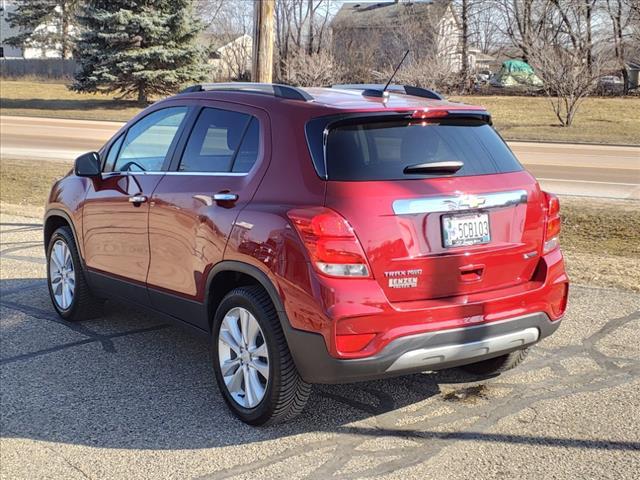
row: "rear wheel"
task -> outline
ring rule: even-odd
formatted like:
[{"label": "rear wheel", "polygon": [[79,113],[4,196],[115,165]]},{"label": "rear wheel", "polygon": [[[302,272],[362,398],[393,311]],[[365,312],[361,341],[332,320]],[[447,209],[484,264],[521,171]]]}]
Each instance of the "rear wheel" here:
[{"label": "rear wheel", "polygon": [[485,360],[475,363],[467,365],[461,367],[461,369],[475,375],[496,375],[514,368],[524,361],[528,354],[530,349],[528,348],[523,348],[501,356]]},{"label": "rear wheel", "polygon": [[102,302],[92,295],[86,282],[82,266],[71,229],[66,226],[57,229],[51,236],[47,250],[47,268],[48,288],[53,305],[57,313],[64,319],[70,321],[77,321],[92,318],[101,314]]},{"label": "rear wheel", "polygon": [[250,425],[267,425],[289,420],[301,412],[310,394],[311,386],[302,380],[295,367],[275,310],[268,295],[261,287],[238,287],[224,297],[215,314],[212,339],[212,361],[218,385],[228,406],[237,417]]}]

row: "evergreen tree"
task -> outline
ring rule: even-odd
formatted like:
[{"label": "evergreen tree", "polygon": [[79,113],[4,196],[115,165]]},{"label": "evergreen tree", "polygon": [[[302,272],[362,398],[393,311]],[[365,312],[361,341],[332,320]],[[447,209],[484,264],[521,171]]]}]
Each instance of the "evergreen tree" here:
[{"label": "evergreen tree", "polygon": [[74,40],[73,36],[76,20],[75,16],[80,2],[79,0],[15,0],[15,10],[8,15],[8,22],[12,28],[18,28],[19,33],[5,40],[7,44],[22,48],[33,48],[57,50],[62,58],[68,58],[71,54]]},{"label": "evergreen tree", "polygon": [[76,54],[80,67],[71,88],[76,91],[89,92],[120,93],[121,97],[135,95],[140,103],[146,103],[150,95],[175,93],[183,84],[199,82],[205,79],[208,71],[203,48],[197,45],[196,40],[204,25],[194,17],[192,0],[87,0],[81,9],[78,18],[81,34],[77,43]]}]

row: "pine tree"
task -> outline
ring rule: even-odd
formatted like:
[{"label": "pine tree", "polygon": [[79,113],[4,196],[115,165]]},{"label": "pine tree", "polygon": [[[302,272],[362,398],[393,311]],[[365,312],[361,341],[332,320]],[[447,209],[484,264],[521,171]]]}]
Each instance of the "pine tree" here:
[{"label": "pine tree", "polygon": [[207,66],[203,49],[197,45],[196,40],[204,25],[194,17],[192,0],[88,0],[81,9],[78,18],[81,34],[77,43],[76,54],[80,67],[71,88],[76,91],[109,93],[118,92],[122,97],[135,95],[140,103],[147,103],[149,96],[175,93],[184,84],[202,81],[207,77]]},{"label": "pine tree", "polygon": [[71,55],[74,39],[72,35],[76,21],[75,17],[80,1],[76,0],[16,0],[15,10],[8,15],[8,22],[12,28],[18,28],[19,33],[5,40],[7,44],[23,48],[35,48],[57,50],[62,58],[67,58]]}]

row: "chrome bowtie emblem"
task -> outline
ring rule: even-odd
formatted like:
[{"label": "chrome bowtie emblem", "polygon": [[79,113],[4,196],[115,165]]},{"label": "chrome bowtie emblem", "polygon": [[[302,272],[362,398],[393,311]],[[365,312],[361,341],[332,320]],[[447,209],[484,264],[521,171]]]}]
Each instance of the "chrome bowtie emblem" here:
[{"label": "chrome bowtie emblem", "polygon": [[486,201],[486,199],[482,197],[478,197],[474,195],[466,195],[460,197],[458,201],[458,205],[463,207],[465,206],[471,208],[469,209],[474,209],[479,207],[483,205]]}]

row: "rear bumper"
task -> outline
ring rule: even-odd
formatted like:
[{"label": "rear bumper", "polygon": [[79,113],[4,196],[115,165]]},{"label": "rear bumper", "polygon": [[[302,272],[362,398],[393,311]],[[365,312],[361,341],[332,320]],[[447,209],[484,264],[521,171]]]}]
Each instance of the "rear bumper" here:
[{"label": "rear bumper", "polygon": [[463,365],[502,355],[535,343],[553,333],[559,326],[561,320],[551,321],[546,313],[539,312],[479,325],[424,333],[396,338],[377,354],[366,358],[348,359],[340,359],[330,356],[323,335],[289,328],[285,332],[289,346],[298,370],[303,379],[310,383],[345,383],[447,368]]}]

